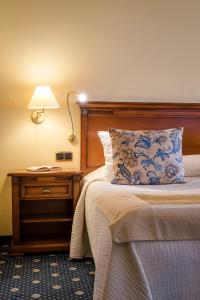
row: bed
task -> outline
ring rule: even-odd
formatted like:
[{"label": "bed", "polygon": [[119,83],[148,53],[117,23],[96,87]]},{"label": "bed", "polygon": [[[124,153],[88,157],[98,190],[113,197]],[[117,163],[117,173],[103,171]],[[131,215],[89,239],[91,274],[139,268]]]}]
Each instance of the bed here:
[{"label": "bed", "polygon": [[[149,186],[128,186],[114,185],[110,183],[110,176],[104,163],[103,150],[96,132],[112,127],[135,130],[144,129],[163,129],[171,127],[184,127],[183,154],[200,154],[200,104],[138,103],[92,102],[81,106],[81,140],[82,144],[81,148],[82,168],[88,174],[85,178],[82,193],[78,203],[74,219],[72,234],[70,254],[72,258],[80,259],[85,256],[93,256],[96,265],[94,292],[93,299],[113,299],[162,300],[175,299],[179,300],[200,299],[200,242],[198,238],[192,239],[164,241],[144,241],[140,240],[121,243],[113,242],[107,218],[96,206],[96,199],[104,193],[112,191],[117,193],[130,191],[135,194],[140,193],[150,193],[162,189],[167,193],[171,191],[183,192],[188,190],[200,192],[200,176],[186,178],[187,183],[183,185]],[[196,209],[200,208],[197,202]]]}]

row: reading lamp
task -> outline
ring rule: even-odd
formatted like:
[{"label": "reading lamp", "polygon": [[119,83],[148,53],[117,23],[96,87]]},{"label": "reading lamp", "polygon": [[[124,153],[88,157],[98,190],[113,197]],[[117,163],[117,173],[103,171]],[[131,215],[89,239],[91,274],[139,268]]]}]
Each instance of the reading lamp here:
[{"label": "reading lamp", "polygon": [[37,110],[32,113],[31,118],[34,123],[39,124],[43,122],[45,118],[45,109],[55,109],[59,108],[59,104],[58,104],[56,99],[50,87],[48,86],[37,86],[35,89],[31,99],[28,106],[28,109],[32,109]]},{"label": "reading lamp", "polygon": [[78,92],[74,91],[69,91],[67,94],[67,106],[70,118],[71,125],[72,131],[68,138],[69,141],[72,142],[74,141],[76,136],[75,133],[73,120],[70,107],[69,102],[71,94],[72,95],[74,95],[78,97],[79,102],[83,102],[87,101],[87,96],[84,94],[79,94]]}]

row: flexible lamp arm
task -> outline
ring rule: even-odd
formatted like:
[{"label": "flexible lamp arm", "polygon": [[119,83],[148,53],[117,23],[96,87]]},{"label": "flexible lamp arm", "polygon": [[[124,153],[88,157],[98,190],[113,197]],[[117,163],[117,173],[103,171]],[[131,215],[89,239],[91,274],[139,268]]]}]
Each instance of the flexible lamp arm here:
[{"label": "flexible lamp arm", "polygon": [[69,102],[70,96],[73,95],[77,95],[79,94],[75,91],[69,91],[67,94],[67,106],[69,113],[71,125],[72,133],[69,135],[68,140],[71,142],[73,142],[75,138],[75,132],[73,120],[70,107]]},{"label": "flexible lamp arm", "polygon": [[71,133],[68,138],[69,141],[72,142],[74,141],[76,136],[75,133],[74,124],[71,111],[70,106],[70,97],[71,95],[75,95],[78,96],[79,100],[79,102],[85,102],[87,100],[87,96],[84,94],[80,94],[75,91],[69,91],[67,94],[67,108],[69,112],[70,119],[72,132]]}]

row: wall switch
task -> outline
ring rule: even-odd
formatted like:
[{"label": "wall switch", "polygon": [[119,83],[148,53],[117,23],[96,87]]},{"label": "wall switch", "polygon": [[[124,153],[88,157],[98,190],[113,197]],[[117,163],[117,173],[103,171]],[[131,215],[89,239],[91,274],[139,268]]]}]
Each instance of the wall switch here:
[{"label": "wall switch", "polygon": [[57,152],[56,155],[56,159],[57,161],[61,161],[72,160],[73,156],[73,153],[71,152]]}]

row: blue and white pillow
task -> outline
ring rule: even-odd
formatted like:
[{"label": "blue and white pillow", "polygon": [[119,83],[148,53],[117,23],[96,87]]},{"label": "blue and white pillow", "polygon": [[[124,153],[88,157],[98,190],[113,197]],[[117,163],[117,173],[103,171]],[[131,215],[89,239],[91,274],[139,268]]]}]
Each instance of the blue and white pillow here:
[{"label": "blue and white pillow", "polygon": [[184,183],[184,171],[182,155],[182,140],[183,128],[176,128],[164,130],[132,131],[110,128],[109,131],[111,139],[113,155],[113,159],[114,177],[111,183],[118,184],[140,185],[143,184],[154,185],[165,184]]}]

